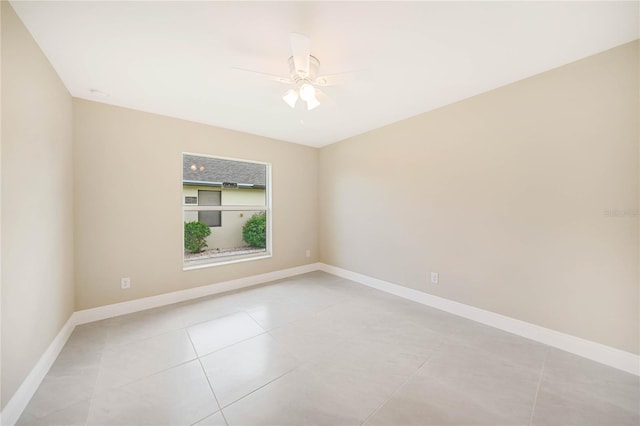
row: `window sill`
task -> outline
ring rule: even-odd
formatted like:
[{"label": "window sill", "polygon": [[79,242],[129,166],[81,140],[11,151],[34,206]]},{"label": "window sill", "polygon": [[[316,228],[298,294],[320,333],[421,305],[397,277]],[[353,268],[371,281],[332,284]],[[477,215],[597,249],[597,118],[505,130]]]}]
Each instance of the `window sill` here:
[{"label": "window sill", "polygon": [[217,260],[205,259],[198,261],[193,261],[188,263],[183,263],[183,271],[193,270],[206,268],[225,265],[244,262],[264,259],[271,258],[272,254],[268,252],[264,253],[260,253],[259,255],[252,255],[244,257],[239,256],[227,259],[221,260],[223,259]]}]

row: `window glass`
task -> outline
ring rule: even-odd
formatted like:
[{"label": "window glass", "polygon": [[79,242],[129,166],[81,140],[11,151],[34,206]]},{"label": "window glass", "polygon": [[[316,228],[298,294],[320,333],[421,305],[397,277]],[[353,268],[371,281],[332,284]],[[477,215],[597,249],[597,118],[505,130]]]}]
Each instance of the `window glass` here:
[{"label": "window glass", "polygon": [[193,154],[183,154],[183,172],[182,187],[184,234],[184,268],[205,266],[263,257],[271,254],[270,205],[270,165],[261,163]]}]

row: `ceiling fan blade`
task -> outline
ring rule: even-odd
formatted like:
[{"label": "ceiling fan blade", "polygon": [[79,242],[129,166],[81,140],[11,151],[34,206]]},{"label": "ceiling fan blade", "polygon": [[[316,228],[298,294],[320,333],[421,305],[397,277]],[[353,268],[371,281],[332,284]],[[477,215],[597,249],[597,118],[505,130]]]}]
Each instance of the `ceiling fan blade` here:
[{"label": "ceiling fan blade", "polygon": [[309,74],[310,39],[305,35],[297,33],[290,33],[290,40],[292,52],[296,73],[305,79]]},{"label": "ceiling fan blade", "polygon": [[357,71],[348,71],[334,74],[324,75],[319,76],[312,82],[316,85],[321,87],[339,85],[352,82],[354,78],[354,73]]},{"label": "ceiling fan blade", "polygon": [[315,92],[317,100],[323,104],[328,106],[335,105],[335,103],[331,97],[321,90],[317,88],[316,88]]},{"label": "ceiling fan blade", "polygon": [[277,82],[287,84],[293,84],[293,81],[289,78],[275,75],[247,69],[237,67],[233,67],[234,70],[243,72],[251,74],[258,76],[264,77]]}]

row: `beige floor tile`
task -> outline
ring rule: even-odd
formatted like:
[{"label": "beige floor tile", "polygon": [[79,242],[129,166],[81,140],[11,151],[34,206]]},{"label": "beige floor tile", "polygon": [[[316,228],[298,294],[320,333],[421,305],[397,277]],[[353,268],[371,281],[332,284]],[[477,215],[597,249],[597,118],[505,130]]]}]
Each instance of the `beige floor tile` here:
[{"label": "beige floor tile", "polygon": [[250,288],[78,326],[20,418],[19,425],[213,425],[363,425],[547,425],[640,425],[640,378],[564,352],[322,272],[313,272]]},{"label": "beige floor tile", "polygon": [[218,406],[199,361],[195,360],[118,388],[109,391],[91,401],[87,425],[170,425],[174,426],[183,425],[190,425],[219,410]]},{"label": "beige floor tile", "polygon": [[549,384],[542,384],[537,397],[536,407],[533,416],[532,425],[541,426],[547,425],[562,426],[621,426],[625,425],[634,426],[640,425],[640,415],[636,412],[629,411],[598,397],[593,393],[588,393],[565,387],[559,387]]},{"label": "beige floor tile", "polygon": [[194,359],[197,357],[186,330],[182,329],[133,342],[112,346],[104,351],[100,365],[100,370],[96,384],[96,393],[100,393],[167,369]]},{"label": "beige floor tile", "polygon": [[353,407],[348,407],[346,402],[341,400],[336,391],[331,385],[320,382],[308,371],[295,370],[229,406],[224,409],[224,414],[229,425],[357,425],[360,421],[359,417],[355,415]]},{"label": "beige floor tile", "polygon": [[601,364],[596,363],[569,353],[557,350],[551,349],[545,365],[545,371],[542,385],[571,389],[576,392],[590,395],[631,412],[640,414],[640,378]]},{"label": "beige floor tile", "polygon": [[266,332],[247,314],[243,312],[230,315],[192,326],[187,329],[191,339],[199,356],[203,356],[220,349]]},{"label": "beige floor tile", "polygon": [[513,414],[509,405],[488,404],[486,399],[472,393],[463,385],[454,381],[441,381],[433,378],[413,377],[408,383],[403,386],[373,415],[364,423],[368,425],[413,425],[417,426],[438,425],[458,425],[462,426],[477,425],[528,425],[529,418],[524,419],[519,413]]},{"label": "beige floor tile", "polygon": [[102,356],[102,352],[77,351],[72,347],[64,347],[56,361],[33,396],[25,410],[26,414],[35,418],[39,418],[68,407],[80,401],[88,400],[92,397],[99,372],[100,361]]},{"label": "beige floor tile", "polygon": [[106,343],[106,347],[133,342],[166,333],[166,332],[176,330],[183,328],[183,323],[182,312],[174,306],[169,306],[165,307],[152,309],[104,320],[108,327],[108,334]]},{"label": "beige floor tile", "polygon": [[551,349],[546,364],[533,417],[533,424],[538,425],[640,425],[640,378],[565,352]]},{"label": "beige floor tile", "polygon": [[86,424],[90,402],[89,400],[85,400],[76,403],[61,410],[50,413],[43,417],[38,418],[25,412],[17,423],[17,426],[83,426]]},{"label": "beige floor tile", "polygon": [[220,404],[224,407],[299,366],[300,362],[294,357],[286,352],[277,341],[267,334],[262,334],[213,353],[202,358],[202,364],[208,377]]}]

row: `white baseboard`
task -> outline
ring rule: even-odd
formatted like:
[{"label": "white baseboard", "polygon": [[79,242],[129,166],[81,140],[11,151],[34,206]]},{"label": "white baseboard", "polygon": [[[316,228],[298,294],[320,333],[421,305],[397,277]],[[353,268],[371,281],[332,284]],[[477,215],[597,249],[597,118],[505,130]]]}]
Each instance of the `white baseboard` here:
[{"label": "white baseboard", "polygon": [[372,287],[385,292],[429,306],[499,329],[539,342],[612,367],[635,375],[640,376],[640,356],[608,346],[505,316],[468,305],[422,292],[327,264],[320,264],[320,270]]},{"label": "white baseboard", "polygon": [[292,268],[221,282],[154,296],[78,311],[74,313],[75,324],[82,324],[131,313],[207,296],[244,288],[317,270],[321,269],[319,263],[315,263]]},{"label": "white baseboard", "polygon": [[70,317],[0,414],[2,421],[0,425],[12,426],[16,423],[48,372],[76,326],[82,324],[162,306],[244,288],[321,269],[319,263],[314,263],[297,267],[241,278],[164,294],[75,312]]},{"label": "white baseboard", "polygon": [[2,425],[9,426],[13,426],[17,422],[28,403],[33,396],[61,351],[75,327],[74,319],[72,314],[38,361],[34,367],[8,402],[1,413]]}]

